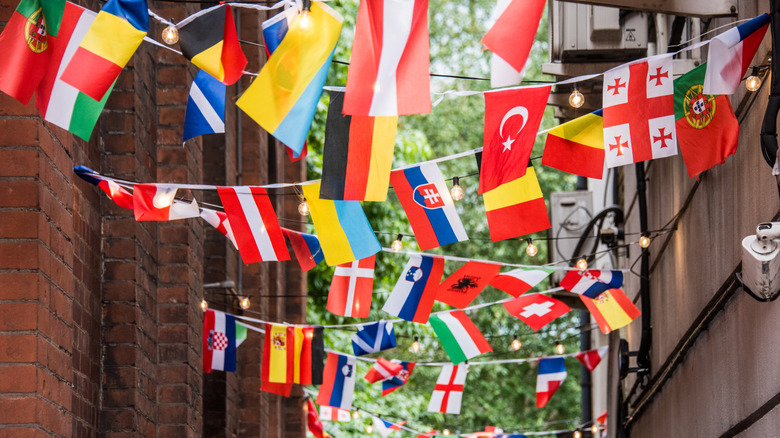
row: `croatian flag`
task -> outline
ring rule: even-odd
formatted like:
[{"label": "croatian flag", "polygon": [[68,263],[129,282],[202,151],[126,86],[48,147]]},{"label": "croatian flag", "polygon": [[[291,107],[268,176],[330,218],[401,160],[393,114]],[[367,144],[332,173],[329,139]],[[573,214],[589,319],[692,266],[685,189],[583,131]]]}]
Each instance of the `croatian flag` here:
[{"label": "croatian flag", "polygon": [[205,312],[203,335],[203,372],[208,373],[214,370],[236,372],[236,350],[246,337],[246,328],[237,324],[233,316],[220,311],[210,309]]},{"label": "croatian flag", "polygon": [[377,360],[372,367],[367,373],[364,378],[370,383],[387,380],[400,373],[403,369],[402,365],[398,362],[393,362],[380,357]]},{"label": "croatian flag", "polygon": [[356,333],[351,336],[353,351],[356,356],[366,355],[393,348],[396,346],[396,341],[395,334],[392,322],[381,320],[377,322],[361,325]]},{"label": "croatian flag", "polygon": [[428,322],[444,267],[444,259],[440,258],[420,255],[412,255],[409,260],[383,308],[385,312],[405,320],[424,324]]},{"label": "croatian flag", "polygon": [[320,387],[317,398],[316,403],[320,405],[324,405],[344,409],[351,409],[353,400],[356,370],[356,358],[353,356],[343,355],[335,353],[328,353],[326,364],[323,373],[323,383]]},{"label": "croatian flag", "polygon": [[448,188],[442,174],[435,163],[426,163],[421,165],[391,172],[390,180],[406,213],[418,244],[423,251],[456,242],[468,240],[465,230],[456,210]]},{"label": "croatian flag", "polygon": [[183,219],[196,217],[200,217],[200,210],[195,198],[190,203],[174,200],[177,190],[177,186],[170,184],[136,184],[133,188],[133,204],[135,219],[138,221],[166,221]]},{"label": "croatian flag", "polygon": [[711,40],[709,47],[706,72],[703,87],[703,94],[733,94],[737,89],[758,48],[762,41],[769,25],[770,19],[769,15],[765,13],[749,21],[727,31]]},{"label": "croatian flag", "polygon": [[191,86],[185,114],[185,119],[183,133],[183,142],[199,135],[225,132],[225,105],[226,85],[201,69],[196,76]]},{"label": "croatian flag", "polygon": [[399,423],[392,423],[378,417],[372,417],[374,431],[384,438],[385,438],[393,432],[401,430],[401,426],[405,425],[407,421],[403,421]]},{"label": "croatian flag", "polygon": [[621,271],[613,270],[587,270],[582,272],[577,270],[572,270],[567,273],[561,281],[560,284],[565,290],[594,299],[604,292],[610,289],[620,288],[623,284],[623,275]]},{"label": "croatian flag", "polygon": [[563,356],[553,358],[543,358],[539,360],[537,383],[536,391],[537,395],[537,408],[541,408],[545,406],[550,399],[563,382],[567,375]]},{"label": "croatian flag", "polygon": [[400,361],[393,359],[392,362],[400,363],[403,369],[397,374],[389,379],[382,381],[382,396],[386,396],[407,383],[416,364],[415,362]]}]

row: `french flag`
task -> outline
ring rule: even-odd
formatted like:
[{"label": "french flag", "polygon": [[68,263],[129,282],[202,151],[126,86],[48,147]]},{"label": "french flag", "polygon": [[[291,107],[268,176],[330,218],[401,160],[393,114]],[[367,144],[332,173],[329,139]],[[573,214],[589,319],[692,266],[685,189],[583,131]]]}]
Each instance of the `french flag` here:
[{"label": "french flag", "polygon": [[355,383],[356,367],[356,357],[329,352],[323,373],[323,383],[320,387],[317,398],[316,403],[320,405],[324,405],[344,409],[351,409]]},{"label": "french flag", "polygon": [[719,35],[710,41],[705,78],[703,85],[703,93],[716,95],[727,94],[733,94],[737,89],[758,48],[762,41],[769,25],[770,19],[769,15],[765,13]]},{"label": "french flag", "polygon": [[385,438],[393,432],[401,430],[403,425],[406,424],[406,420],[399,423],[392,423],[378,417],[372,417],[374,431],[384,438]]},{"label": "french flag", "polygon": [[317,236],[292,230],[285,228],[281,228],[284,235],[290,243],[303,272],[307,272],[316,266],[320,262],[325,259]]},{"label": "french flag", "polygon": [[357,332],[351,336],[353,351],[356,356],[366,355],[393,348],[396,346],[396,341],[395,334],[392,322],[382,320],[375,322],[362,325],[358,327]]},{"label": "french flag", "polygon": [[577,270],[572,270],[567,273],[561,281],[560,284],[565,290],[594,299],[607,290],[611,289],[620,288],[623,284],[623,275],[621,271],[605,270],[587,270],[582,272]]},{"label": "french flag", "polygon": [[203,372],[208,373],[214,370],[218,370],[236,372],[236,351],[237,347],[236,332],[236,323],[234,317],[223,312],[210,309],[205,312],[203,336]]},{"label": "french flag", "polygon": [[364,377],[369,383],[374,383],[381,381],[387,380],[398,374],[403,370],[403,366],[398,362],[392,362],[382,358],[377,358],[377,360],[372,367]]},{"label": "french flag", "polygon": [[567,376],[567,374],[563,357],[556,357],[552,358],[543,358],[539,360],[537,383],[536,389],[537,397],[537,408],[541,408],[545,406]]},{"label": "french flag", "polygon": [[169,184],[136,184],[133,188],[133,208],[136,221],[163,221],[176,220],[196,217],[200,217],[200,210],[195,199],[188,203],[174,200],[177,190],[177,186]]},{"label": "french flag", "polygon": [[466,233],[455,207],[446,183],[436,163],[426,163],[421,165],[398,170],[391,172],[390,181],[406,213],[418,244],[423,251],[456,242],[468,240]]},{"label": "french flag", "polygon": [[407,321],[417,322],[423,324],[427,323],[430,315],[444,268],[444,259],[440,258],[420,255],[415,254],[411,256],[382,310]]}]

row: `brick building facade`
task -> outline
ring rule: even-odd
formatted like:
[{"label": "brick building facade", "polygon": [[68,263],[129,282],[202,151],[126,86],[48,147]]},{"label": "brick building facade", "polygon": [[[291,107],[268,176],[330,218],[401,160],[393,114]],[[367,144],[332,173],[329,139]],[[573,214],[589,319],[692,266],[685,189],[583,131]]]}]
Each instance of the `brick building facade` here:
[{"label": "brick building facade", "polygon": [[[135,181],[230,185],[304,180],[304,164],[291,164],[282,146],[230,103],[226,107],[226,134],[194,139],[182,146],[181,137],[188,90],[196,69],[175,53],[144,42],[123,71],[88,144],[43,120],[32,103],[26,106],[0,92],[0,354],[0,437],[193,437],[198,436],[295,437],[304,435],[303,397],[298,391],[289,400],[259,391],[262,335],[252,332],[239,349],[238,373],[201,373],[202,298],[213,307],[239,313],[238,302],[228,289],[203,289],[204,283],[235,281],[234,292],[252,298],[251,316],[265,319],[304,322],[306,282],[295,261],[244,265],[226,238],[198,219],[168,222],[136,222],[131,211],[118,207],[95,187],[77,178],[71,167],[82,164],[107,175]],[[235,10],[241,39],[258,42],[263,12]],[[179,20],[195,11],[196,3],[150,3],[156,13]],[[298,219],[295,196],[271,196],[279,218]],[[258,71],[264,60],[262,48],[245,45],[249,71]],[[14,0],[0,0],[0,25],[4,26],[18,3]],[[247,77],[228,89],[228,103],[250,84]],[[193,192],[200,202],[219,203],[215,192]],[[162,27],[154,22],[149,35],[157,37]],[[300,228],[300,222],[282,222],[283,227]],[[98,2],[81,5],[98,11]]]}]

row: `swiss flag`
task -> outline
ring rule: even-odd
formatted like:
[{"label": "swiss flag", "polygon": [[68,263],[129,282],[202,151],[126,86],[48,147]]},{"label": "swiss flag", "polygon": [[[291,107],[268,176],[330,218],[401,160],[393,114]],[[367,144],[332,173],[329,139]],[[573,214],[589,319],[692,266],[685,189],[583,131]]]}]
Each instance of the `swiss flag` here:
[{"label": "swiss flag", "polygon": [[509,313],[523,321],[531,328],[536,331],[543,327],[553,320],[567,313],[571,308],[559,300],[540,294],[533,294],[531,295],[525,295],[510,301],[504,303],[504,306]]},{"label": "swiss flag", "polygon": [[365,318],[369,315],[373,290],[375,255],[369,257],[340,265],[336,267],[329,291],[326,309],[334,314],[347,317]]},{"label": "swiss flag", "polygon": [[463,266],[441,283],[437,291],[436,300],[461,309],[467,307],[499,272],[501,265],[474,261],[470,261]]},{"label": "swiss flag", "polygon": [[482,163],[478,193],[482,194],[525,175],[538,129],[540,125],[551,88],[550,86],[541,86],[485,92],[485,114]]}]

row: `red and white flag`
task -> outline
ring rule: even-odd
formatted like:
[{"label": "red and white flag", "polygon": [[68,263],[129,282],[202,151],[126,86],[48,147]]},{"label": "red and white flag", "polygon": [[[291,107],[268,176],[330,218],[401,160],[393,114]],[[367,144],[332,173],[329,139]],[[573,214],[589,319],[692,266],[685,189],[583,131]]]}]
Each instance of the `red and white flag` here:
[{"label": "red and white flag", "polygon": [[[498,19],[481,41],[486,47],[512,67],[516,72],[521,72],[525,65],[535,40],[536,34],[546,1],[542,0],[514,0],[503,8]],[[501,1],[497,7],[501,9]]]},{"label": "red and white flag", "polygon": [[227,217],[226,213],[205,208],[203,208],[200,215],[202,219],[203,219],[218,231],[227,237],[236,249],[238,248]]},{"label": "red and white flag", "polygon": [[551,88],[550,86],[541,86],[485,92],[485,111],[483,149],[478,193],[482,194],[524,176],[527,170],[531,153],[545,109]]},{"label": "red and white flag", "polygon": [[106,193],[106,195],[121,207],[128,209],[134,209],[134,199],[133,194],[129,192],[114,181],[102,179],[97,185]]},{"label": "red and white flag", "polygon": [[622,65],[604,73],[603,92],[603,132],[607,167],[616,167],[657,158],[672,156],[678,153],[675,124],[672,55],[664,54],[648,58],[644,61]]},{"label": "red and white flag", "polygon": [[578,353],[574,355],[588,370],[592,372],[606,354],[608,350],[609,346],[603,346],[596,349]]},{"label": "red and white flag", "polygon": [[505,309],[512,315],[518,318],[524,322],[535,331],[543,327],[553,320],[567,313],[571,308],[559,300],[540,294],[533,294],[531,295],[526,295],[504,303]]},{"label": "red and white flag", "polygon": [[364,318],[368,317],[370,310],[373,290],[375,255],[366,258],[343,264],[336,267],[328,294],[327,310],[334,314],[347,317]]},{"label": "red and white flag", "polygon": [[344,114],[368,116],[393,116],[426,113],[431,112],[430,85],[430,69],[428,23],[428,0],[374,0],[360,2],[357,18],[343,109]]},{"label": "red and white flag", "polygon": [[390,379],[402,372],[404,368],[402,364],[398,362],[392,362],[380,357],[377,360],[364,378],[370,383],[373,383]]},{"label": "red and white flag", "polygon": [[490,285],[503,291],[517,298],[543,281],[554,271],[550,269],[540,268],[519,268],[514,270],[502,273],[496,276],[490,281]]},{"label": "red and white flag", "polygon": [[290,259],[278,219],[265,189],[261,187],[237,186],[235,187],[218,187],[218,192],[223,205],[239,250],[244,263],[252,263],[262,261],[282,261]]},{"label": "red and white flag", "polygon": [[461,402],[468,368],[467,364],[454,365],[450,364],[443,366],[428,406],[428,412],[439,412],[451,414],[459,414],[461,409]]},{"label": "red and white flag", "polygon": [[178,201],[174,200],[177,190],[177,186],[169,184],[136,184],[133,189],[133,204],[135,219],[138,221],[166,221],[183,219],[197,217],[200,215],[200,210],[195,199],[190,203]]},{"label": "red and white flag", "polygon": [[486,263],[475,261],[469,261],[441,283],[437,291],[436,300],[441,302],[461,309],[467,307],[481,292],[497,274],[501,267],[501,265],[490,263]]},{"label": "red and white flag", "polygon": [[329,421],[346,422],[351,421],[350,411],[346,409],[343,409],[322,405],[321,404],[319,412],[319,419],[322,421]]}]

